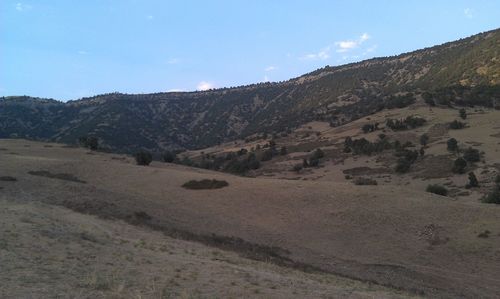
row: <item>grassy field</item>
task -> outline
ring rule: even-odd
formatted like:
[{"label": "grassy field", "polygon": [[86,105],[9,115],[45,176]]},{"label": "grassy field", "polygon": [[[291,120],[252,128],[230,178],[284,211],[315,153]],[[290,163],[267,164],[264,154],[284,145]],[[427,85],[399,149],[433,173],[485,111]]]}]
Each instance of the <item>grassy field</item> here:
[{"label": "grassy field", "polygon": [[[296,180],[239,177],[222,173],[156,162],[147,167],[137,166],[130,157],[88,151],[59,145],[16,140],[0,140],[1,176],[15,177],[17,181],[0,181],[0,199],[4,205],[1,232],[3,265],[8,265],[2,273],[8,283],[2,285],[2,297],[17,297],[44,290],[49,297],[70,289],[77,296],[88,296],[87,289],[103,297],[120,290],[117,296],[134,296],[135,292],[151,297],[164,290],[178,296],[194,288],[204,296],[304,297],[307,293],[317,298],[330,293],[333,297],[366,296],[382,297],[410,295],[437,297],[472,297],[495,298],[499,293],[500,207],[471,200],[457,200],[394,184],[371,186],[357,186],[348,181]],[[229,266],[225,257],[218,265],[202,266],[214,258],[212,252],[237,259],[236,263],[255,276],[258,285],[247,284],[230,271],[221,274],[221,281],[209,282]],[[181,186],[189,180],[215,179],[227,181],[229,185],[221,189],[205,190],[189,190]],[[177,244],[179,261],[159,249],[169,243]],[[94,282],[110,275],[118,270],[115,282]],[[183,248],[191,246],[196,251],[197,259]],[[185,277],[194,273],[206,278],[195,280]],[[298,270],[315,269],[318,273],[309,275]],[[270,276],[277,278],[268,284],[262,282]],[[299,286],[288,281],[300,281],[308,286]],[[101,291],[95,284],[106,284]],[[86,224],[72,222],[75,217]],[[490,231],[487,238],[477,236]],[[181,269],[181,274],[176,278],[176,269]],[[351,282],[359,286],[352,291]],[[127,279],[137,280],[130,286]],[[87,249],[80,244],[92,244]],[[43,274],[44,280],[34,279]],[[9,212],[18,209],[19,215]]]}]

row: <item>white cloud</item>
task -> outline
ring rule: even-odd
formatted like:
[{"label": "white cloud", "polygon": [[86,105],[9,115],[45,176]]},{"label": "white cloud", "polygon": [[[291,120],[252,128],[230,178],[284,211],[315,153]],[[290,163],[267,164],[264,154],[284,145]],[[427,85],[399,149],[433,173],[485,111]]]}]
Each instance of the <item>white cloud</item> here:
[{"label": "white cloud", "polygon": [[89,53],[87,51],[83,50],[79,50],[78,53],[80,55],[86,55]]},{"label": "white cloud", "polygon": [[145,17],[149,20],[153,20],[154,18],[154,16],[150,15],[149,15]]},{"label": "white cloud", "polygon": [[267,72],[276,70],[278,68],[275,66],[269,66],[265,68],[266,73]]},{"label": "white cloud", "polygon": [[167,92],[184,92],[184,90],[182,89],[171,89],[167,90]]},{"label": "white cloud", "polygon": [[203,91],[207,90],[212,89],[215,87],[212,83],[205,81],[201,81],[197,86],[197,90]]},{"label": "white cloud", "polygon": [[465,8],[464,10],[464,14],[466,18],[473,18],[474,16],[474,10],[469,8]]},{"label": "white cloud", "polygon": [[30,5],[24,4],[20,2],[18,2],[17,4],[16,2],[15,9],[18,11],[23,11],[31,9],[33,7]]},{"label": "white cloud", "polygon": [[358,39],[354,40],[348,40],[336,42],[335,45],[338,49],[336,51],[340,53],[349,51],[353,49],[358,47],[370,38],[370,37],[367,33],[363,33]]},{"label": "white cloud", "polygon": [[364,33],[356,39],[352,40],[348,40],[340,41],[336,42],[332,45],[325,47],[316,53],[311,53],[303,56],[299,58],[302,60],[325,60],[331,57],[332,49],[339,53],[344,53],[360,47],[364,43],[372,37],[368,33]]},{"label": "white cloud", "polygon": [[325,60],[329,58],[330,57],[331,47],[332,46],[330,46],[323,48],[323,49],[316,53],[312,53],[308,54],[305,55],[300,58],[302,60]]},{"label": "white cloud", "polygon": [[263,81],[264,82],[270,82],[270,80],[268,76],[266,75],[265,74]]},{"label": "white cloud", "polygon": [[171,58],[166,62],[169,64],[178,64],[180,61],[180,59],[176,58]]}]

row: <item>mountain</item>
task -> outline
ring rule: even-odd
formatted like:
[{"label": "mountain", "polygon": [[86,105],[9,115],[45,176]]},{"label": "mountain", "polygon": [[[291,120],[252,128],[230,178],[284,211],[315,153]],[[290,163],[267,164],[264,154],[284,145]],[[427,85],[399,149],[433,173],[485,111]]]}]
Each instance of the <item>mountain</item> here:
[{"label": "mountain", "polygon": [[193,149],[211,146],[222,142],[264,133],[281,133],[313,120],[329,121],[333,127],[384,109],[407,106],[417,100],[423,99],[430,104],[447,105],[480,105],[490,107],[500,106],[500,28],[456,41],[392,57],[378,58],[336,67],[327,66],[297,78],[277,83],[262,83],[245,86],[197,92],[179,92],[129,95],[117,93],[107,94],[66,102],[22,96],[3,97],[0,101],[0,138],[14,137],[70,143],[75,143],[80,136],[92,135],[98,137],[103,147],[116,152],[130,152],[143,148],[158,152],[167,149]]}]

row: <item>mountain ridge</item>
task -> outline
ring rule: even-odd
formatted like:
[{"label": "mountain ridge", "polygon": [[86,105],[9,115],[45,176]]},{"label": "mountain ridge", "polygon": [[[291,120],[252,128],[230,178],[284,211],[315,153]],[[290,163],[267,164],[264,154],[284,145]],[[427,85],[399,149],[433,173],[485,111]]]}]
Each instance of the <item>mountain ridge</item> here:
[{"label": "mountain ridge", "polygon": [[276,134],[285,132],[309,121],[316,120],[329,121],[333,126],[347,122],[393,106],[392,102],[403,96],[418,98],[422,96],[438,101],[450,97],[449,101],[437,104],[483,105],[493,107],[500,102],[500,30],[496,29],[455,41],[394,56],[375,58],[339,66],[327,66],[287,81],[262,83],[204,91],[131,94],[112,93],[63,102],[51,99],[37,99],[30,97],[4,97],[0,102],[0,137],[22,137],[31,139],[75,143],[79,136],[93,135],[99,138],[103,147],[118,152],[132,152],[142,148],[158,152],[168,149],[190,149],[207,147],[219,143],[263,133]]}]

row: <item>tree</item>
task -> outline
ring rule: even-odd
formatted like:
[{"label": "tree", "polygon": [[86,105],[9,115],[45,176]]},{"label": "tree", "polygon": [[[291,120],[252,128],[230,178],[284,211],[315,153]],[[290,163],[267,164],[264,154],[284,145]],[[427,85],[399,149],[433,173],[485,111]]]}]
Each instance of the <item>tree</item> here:
[{"label": "tree", "polygon": [[397,164],[395,168],[395,171],[398,173],[404,173],[408,172],[412,164],[412,162],[404,158],[400,158],[399,160],[398,158]]},{"label": "tree", "polygon": [[464,151],[463,157],[466,161],[471,162],[479,162],[481,157],[480,158],[480,154],[478,150],[471,147],[470,147]]},{"label": "tree", "polygon": [[447,142],[447,147],[448,151],[455,152],[459,151],[458,150],[458,143],[456,139],[454,138],[450,138]]},{"label": "tree", "polygon": [[465,172],[465,168],[467,167],[467,161],[464,159],[460,157],[454,161],[453,169],[451,170],[455,173],[461,174]]},{"label": "tree", "polygon": [[500,186],[496,185],[490,193],[481,199],[482,202],[485,203],[500,204]]},{"label": "tree", "polygon": [[280,155],[286,155],[288,153],[287,150],[286,146],[282,146],[280,150]]},{"label": "tree", "polygon": [[175,160],[176,156],[176,154],[174,152],[168,151],[163,154],[163,161],[167,163],[171,163]]},{"label": "tree", "polygon": [[469,172],[468,176],[469,182],[466,186],[466,188],[470,188],[479,187],[479,183],[477,178],[474,173],[475,172]]},{"label": "tree", "polygon": [[421,147],[419,151],[420,156],[422,157],[426,154],[425,153],[424,147]]},{"label": "tree", "polygon": [[137,165],[147,166],[148,165],[152,162],[152,154],[149,152],[141,150],[135,154],[135,158]]},{"label": "tree", "polygon": [[424,134],[420,136],[420,143],[422,146],[426,146],[427,145],[429,140],[429,136],[426,134]]},{"label": "tree", "polygon": [[452,129],[458,130],[459,129],[463,129],[465,127],[465,123],[462,122],[457,120],[452,121],[449,125],[449,128]]},{"label": "tree", "polygon": [[88,148],[90,148],[92,150],[97,150],[98,148],[98,138],[94,136],[89,136],[87,139]]},{"label": "tree", "polygon": [[297,172],[297,173],[301,171],[303,169],[303,165],[301,164],[295,164],[293,167],[293,171]]},{"label": "tree", "polygon": [[273,151],[272,149],[268,149],[263,152],[261,157],[261,161],[268,161],[272,159],[273,157]]},{"label": "tree", "polygon": [[311,158],[312,159],[320,159],[324,157],[324,152],[319,148],[317,149],[316,149]]},{"label": "tree", "polygon": [[302,166],[303,164],[303,168],[305,168],[309,167],[309,165],[308,160],[304,158],[303,161]]},{"label": "tree", "polygon": [[467,114],[465,109],[463,108],[462,107],[459,111],[459,116],[463,119],[465,120],[467,118]]},{"label": "tree", "polygon": [[428,185],[426,189],[426,192],[428,192],[443,196],[447,196],[448,192],[448,190],[443,186],[435,184],[436,185]]},{"label": "tree", "polygon": [[92,150],[97,150],[98,148],[98,138],[94,136],[81,136],[83,137],[79,137],[78,141],[81,146],[88,148]]}]

